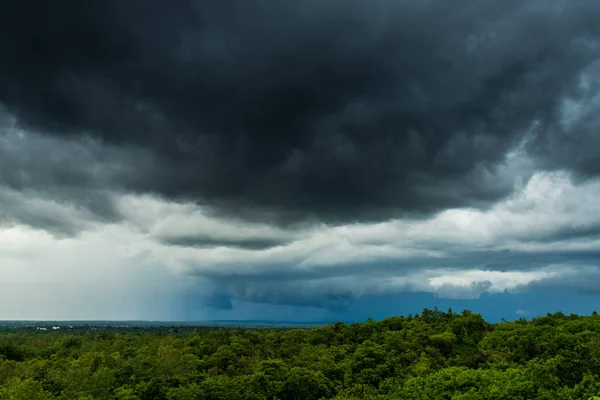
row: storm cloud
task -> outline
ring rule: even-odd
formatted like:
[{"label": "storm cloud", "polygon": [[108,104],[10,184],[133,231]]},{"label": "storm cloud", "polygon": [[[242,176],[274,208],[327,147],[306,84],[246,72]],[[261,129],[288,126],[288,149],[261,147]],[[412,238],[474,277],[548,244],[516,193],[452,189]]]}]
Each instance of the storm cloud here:
[{"label": "storm cloud", "polygon": [[[598,39],[600,35],[600,9],[593,0],[558,1],[483,1],[339,0],[284,2],[267,0],[207,2],[178,0],[167,4],[156,1],[63,1],[56,3],[27,0],[3,3],[0,15],[0,101],[21,129],[77,142],[88,140],[131,151],[133,171],[114,171],[107,183],[137,193],[150,193],[170,199],[196,202],[223,214],[251,218],[267,213],[274,222],[320,221],[339,223],[428,214],[452,207],[485,207],[512,193],[515,182],[498,175],[509,152],[522,146],[545,169],[569,169],[585,178],[598,174],[600,165],[592,152],[598,145],[598,119],[583,107],[597,96]],[[57,179],[68,164],[93,181],[95,177],[77,151],[42,173],[46,179]],[[15,163],[2,168],[30,172],[42,166]],[[578,158],[562,157],[565,147]]]},{"label": "storm cloud", "polygon": [[[93,300],[100,304],[124,268],[120,296],[133,304],[121,315],[152,315],[150,304],[160,303],[163,318],[187,318],[232,312],[275,313],[279,306],[292,313],[350,313],[360,299],[422,293],[441,299],[466,300],[485,296],[562,290],[596,296],[600,240],[600,10],[597,0],[307,0],[303,1],[95,0],[14,0],[0,4],[0,272],[12,291],[0,291],[0,300],[26,302],[26,292],[39,286],[68,302],[95,284],[107,289]],[[127,293],[128,284],[135,286],[135,296]]]}]

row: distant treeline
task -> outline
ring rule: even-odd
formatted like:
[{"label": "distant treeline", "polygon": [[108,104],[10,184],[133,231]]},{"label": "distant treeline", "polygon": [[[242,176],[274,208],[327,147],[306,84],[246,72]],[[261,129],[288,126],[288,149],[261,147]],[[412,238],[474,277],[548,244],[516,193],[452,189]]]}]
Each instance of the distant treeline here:
[{"label": "distant treeline", "polygon": [[0,332],[0,399],[40,400],[45,399],[83,400],[100,399],[154,400],[163,399],[259,400],[284,399],[428,399],[476,400],[487,399],[587,399],[600,394],[600,318],[596,313],[584,317],[557,313],[534,319],[490,324],[479,315],[468,311],[457,313],[424,309],[420,315],[349,324],[337,323],[310,329],[244,329],[160,330],[142,329],[117,331],[113,329],[37,331],[30,329],[5,329]]},{"label": "distant treeline", "polygon": [[52,330],[59,330],[73,332],[92,330],[112,331],[116,333],[121,332],[143,331],[162,332],[178,332],[205,330],[212,330],[251,329],[256,330],[267,329],[271,330],[286,329],[306,329],[325,325],[325,323],[287,322],[283,323],[268,321],[219,321],[197,322],[179,322],[175,321],[171,322],[153,321],[92,321],[0,321],[0,334],[4,333],[8,330],[12,333],[16,331],[39,330],[45,331]]}]

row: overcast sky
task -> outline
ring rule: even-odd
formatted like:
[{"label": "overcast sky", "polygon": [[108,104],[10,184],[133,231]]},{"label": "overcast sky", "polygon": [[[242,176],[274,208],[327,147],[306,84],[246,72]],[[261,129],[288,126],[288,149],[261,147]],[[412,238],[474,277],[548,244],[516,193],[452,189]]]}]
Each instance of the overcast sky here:
[{"label": "overcast sky", "polygon": [[0,319],[161,319],[166,320],[261,319],[305,321],[356,320],[419,312],[423,307],[470,308],[491,319],[529,317],[556,311],[587,313],[600,308],[600,5],[597,0],[223,0],[217,1],[159,0],[8,0],[0,8]]}]

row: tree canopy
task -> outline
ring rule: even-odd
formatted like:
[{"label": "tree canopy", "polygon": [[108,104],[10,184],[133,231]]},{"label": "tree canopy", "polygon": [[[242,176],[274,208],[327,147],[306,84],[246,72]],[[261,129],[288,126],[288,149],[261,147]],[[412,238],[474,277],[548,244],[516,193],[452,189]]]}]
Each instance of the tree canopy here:
[{"label": "tree canopy", "polygon": [[479,315],[468,311],[457,313],[424,309],[420,315],[349,324],[339,323],[308,329],[265,330],[245,329],[154,330],[150,327],[141,330],[119,329],[45,331],[17,328],[0,330],[0,400],[93,399],[148,400],[203,399],[217,400],[368,399],[444,399],[461,400],[496,399],[600,399],[600,372],[600,317],[596,314],[584,317],[557,313],[534,319],[490,324]]}]

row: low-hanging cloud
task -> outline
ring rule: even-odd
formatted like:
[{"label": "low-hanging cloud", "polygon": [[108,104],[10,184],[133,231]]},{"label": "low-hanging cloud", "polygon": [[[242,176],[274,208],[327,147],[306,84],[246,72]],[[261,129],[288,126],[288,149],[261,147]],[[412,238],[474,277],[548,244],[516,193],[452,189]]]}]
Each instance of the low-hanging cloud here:
[{"label": "low-hanging cloud", "polygon": [[[185,204],[169,205],[155,199],[127,199],[121,205],[121,212],[145,232],[154,244],[146,248],[153,257],[196,282],[207,296],[200,304],[211,304],[217,308],[230,308],[235,301],[322,308],[339,311],[351,308],[354,300],[366,296],[392,294],[402,292],[431,292],[440,298],[461,299],[477,298],[484,293],[518,292],[526,289],[537,290],[550,282],[560,286],[561,278],[593,270],[600,260],[600,235],[572,235],[574,231],[598,225],[599,205],[594,200],[600,193],[600,181],[575,184],[566,173],[542,173],[536,175],[519,192],[488,210],[450,209],[429,219],[395,220],[384,223],[310,227],[303,231],[288,232],[259,224],[236,222],[237,231],[229,221],[203,215],[200,209]],[[208,238],[218,244],[212,247],[175,246],[161,239],[166,232],[170,235],[190,234],[190,226],[199,237]],[[296,237],[277,246],[258,249],[243,248],[231,243],[274,236]],[[570,279],[568,289],[577,292],[592,284],[584,279]],[[188,224],[179,222],[186,217]]]},{"label": "low-hanging cloud", "polygon": [[[121,298],[128,302],[122,314],[112,313],[121,319],[125,315],[154,315],[148,310],[161,301],[160,309],[171,318],[195,318],[211,314],[211,309],[223,312],[243,309],[243,304],[257,304],[267,308],[289,306],[340,313],[351,313],[357,299],[406,292],[429,292],[441,299],[473,299],[487,293],[559,290],[590,294],[600,257],[600,237],[559,234],[587,222],[593,226],[600,214],[597,202],[580,200],[596,198],[600,191],[600,181],[573,184],[567,174],[537,174],[520,192],[489,210],[461,209],[448,210],[429,219],[395,220],[382,223],[364,223],[342,226],[308,226],[303,230],[288,230],[259,223],[229,220],[205,213],[195,204],[169,202],[146,196],[125,196],[116,201],[116,207],[127,221],[99,225],[73,238],[56,236],[21,226],[0,227],[0,259],[4,285],[21,288],[19,294],[12,289],[4,291],[4,298],[21,299],[31,294],[31,301],[20,304],[23,315],[39,315],[58,302],[67,302],[89,289],[96,294],[70,310],[81,316],[86,304],[97,304],[104,295],[113,297],[117,284]],[[165,239],[189,236],[215,242],[212,247],[174,245]],[[279,236],[284,239],[275,247],[249,248],[236,245],[251,240],[265,240]],[[33,307],[41,288],[46,288],[43,295],[52,299],[43,306]],[[108,301],[97,316],[111,315]],[[85,216],[70,215],[70,221],[88,221]]]}]

